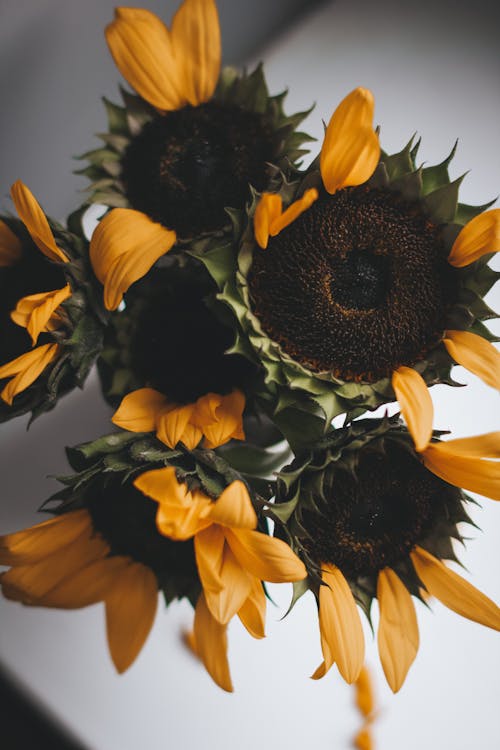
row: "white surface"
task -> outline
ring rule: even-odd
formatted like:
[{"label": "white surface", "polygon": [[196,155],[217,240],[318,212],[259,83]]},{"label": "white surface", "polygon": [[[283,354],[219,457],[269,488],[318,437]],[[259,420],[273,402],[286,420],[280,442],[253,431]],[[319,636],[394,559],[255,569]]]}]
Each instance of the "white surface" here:
[{"label": "white surface", "polygon": [[[198,664],[179,646],[179,631],[191,623],[190,607],[183,603],[161,612],[142,655],[127,674],[117,678],[106,651],[102,607],[67,613],[28,609],[1,601],[0,657],[37,696],[95,750],[121,750],[212,747],[222,750],[313,747],[317,750],[346,749],[359,721],[352,707],[352,693],[334,670],[318,684],[307,679],[320,660],[315,608],[311,596],[304,597],[286,620],[280,623],[289,591],[274,585],[272,593],[282,606],[269,610],[268,639],[254,642],[236,622],[230,629],[230,656],[236,693],[230,696],[215,688]],[[440,4],[437,9],[425,1],[417,6],[394,1],[341,0],[328,6],[264,54],[272,92],[289,85],[288,111],[308,107],[314,98],[319,105],[305,126],[318,137],[337,102],[356,85],[370,86],[377,98],[376,121],[382,125],[382,144],[389,152],[401,148],[416,129],[423,137],[420,158],[432,163],[446,156],[457,135],[461,142],[452,170],[455,176],[472,169],[462,188],[462,200],[480,204],[499,193],[500,181],[500,152],[498,148],[499,76],[495,13],[487,2]],[[371,636],[367,630],[368,660],[375,670],[380,716],[374,728],[379,750],[472,750],[494,750],[500,745],[497,702],[500,688],[500,647],[498,634],[457,617],[436,602],[433,614],[417,604],[421,635],[421,650],[402,691],[394,697],[385,685]],[[92,439],[110,428],[94,379],[85,393],[74,393],[23,435],[24,420],[2,427],[2,481],[5,495],[0,512],[0,530],[5,533],[38,520],[32,509],[54,490],[55,483],[44,475],[67,470],[61,446]],[[433,388],[437,428],[451,428],[459,436],[499,429],[499,395],[464,373],[461,379],[471,384],[465,389]],[[500,505],[485,499],[472,516],[485,533],[470,529],[472,540],[461,556],[470,573],[470,581],[500,602]],[[500,309],[499,290],[490,295],[490,305]]]}]

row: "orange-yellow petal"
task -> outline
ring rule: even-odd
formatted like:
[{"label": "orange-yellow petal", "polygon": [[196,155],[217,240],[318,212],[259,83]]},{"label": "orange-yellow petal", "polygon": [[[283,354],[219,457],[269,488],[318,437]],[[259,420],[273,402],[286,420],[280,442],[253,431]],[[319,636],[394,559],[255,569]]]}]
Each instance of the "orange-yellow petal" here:
[{"label": "orange-yellow petal", "polygon": [[421,375],[412,368],[402,366],[392,374],[392,385],[400,405],[401,411],[414,441],[416,450],[421,452],[427,445],[432,436],[433,414],[433,404],[426,384]]},{"label": "orange-yellow petal", "polygon": [[289,205],[287,209],[271,222],[269,234],[275,236],[292,223],[314,203],[318,199],[319,194],[316,188],[310,188],[304,192],[303,196]]},{"label": "orange-yellow petal", "polygon": [[356,735],[353,742],[353,745],[356,750],[374,750],[375,746],[371,734],[369,727],[363,727]]},{"label": "orange-yellow petal", "polygon": [[107,639],[112,660],[118,672],[123,673],[135,660],[142,648],[153,625],[156,613],[158,600],[158,586],[156,577],[151,569],[140,563],[131,562],[128,566],[123,570],[106,596],[105,600]]},{"label": "orange-yellow petal", "polygon": [[[157,438],[171,448],[175,448],[177,444],[185,439],[190,443],[189,438],[192,437],[192,433],[186,431],[195,407],[193,403],[181,406],[171,405],[161,413],[157,421]],[[187,449],[192,449],[196,445],[189,444]]]},{"label": "orange-yellow petal", "polygon": [[221,625],[212,615],[208,609],[204,595],[200,594],[195,611],[194,626],[194,635],[197,652],[205,667],[215,683],[228,692],[234,692],[230,674],[227,656],[227,625]]},{"label": "orange-yellow petal", "polygon": [[238,615],[242,623],[249,633],[255,638],[260,639],[265,636],[266,598],[262,583],[258,578],[253,577],[250,593],[243,605],[238,611]]},{"label": "orange-yellow petal", "polygon": [[212,97],[218,81],[221,63],[221,45],[219,21],[215,0],[184,0],[174,17],[171,29],[171,39],[181,83],[181,92],[193,107],[207,101]]},{"label": "orange-yellow petal", "polygon": [[243,424],[243,413],[245,406],[245,396],[240,390],[233,390],[230,394],[222,395],[211,393],[201,397],[196,403],[191,422],[202,430],[206,440],[206,447],[212,449],[220,446],[232,439],[244,439]]},{"label": "orange-yellow petal", "polygon": [[182,64],[176,60],[170,33],[161,20],[153,12],[143,9],[120,7],[115,10],[115,19],[106,28],[105,33],[108,46],[116,65],[123,76],[137,93],[153,106],[161,110],[177,110],[189,103],[186,94],[182,91],[183,81]]},{"label": "orange-yellow petal", "polygon": [[4,221],[0,220],[0,267],[6,267],[14,265],[22,258],[22,244],[19,239]]},{"label": "orange-yellow petal", "polygon": [[379,573],[377,587],[377,597],[380,609],[380,618],[378,632],[378,645],[381,662],[387,681],[393,692],[397,693],[403,684],[409,669],[417,655],[419,644],[419,634],[415,608],[410,593],[397,574],[391,568],[386,568]]},{"label": "orange-yellow petal", "polygon": [[267,248],[270,232],[271,224],[281,215],[282,209],[282,200],[280,195],[272,193],[263,193],[263,194],[256,208],[254,216],[254,232],[256,241],[261,248]]},{"label": "orange-yellow petal", "polygon": [[258,579],[276,583],[297,581],[305,578],[307,574],[304,564],[284,541],[271,537],[261,532],[244,529],[225,529],[224,533],[227,541],[241,566]]},{"label": "orange-yellow petal", "polygon": [[240,480],[236,480],[229,485],[221,494],[212,507],[209,514],[211,521],[232,528],[240,528],[255,529],[257,525],[257,517],[254,509],[247,489],[244,483]]},{"label": "orange-yellow petal", "polygon": [[462,447],[457,453],[453,452],[453,440],[448,442],[432,443],[421,453],[425,466],[437,476],[449,483],[467,490],[478,493],[495,500],[500,500],[500,462],[487,460],[477,457],[477,453],[473,455],[465,455]]},{"label": "orange-yellow petal", "polygon": [[112,422],[123,429],[133,432],[151,432],[156,429],[157,419],[164,409],[167,402],[165,396],[156,390],[149,388],[143,388],[132,392],[123,398],[119,407],[112,418]]},{"label": "orange-yellow petal", "polygon": [[355,701],[356,705],[363,717],[368,718],[372,715],[375,705],[374,693],[371,676],[365,665],[363,667],[355,683]]},{"label": "orange-yellow petal", "polygon": [[0,380],[4,378],[12,377],[0,394],[0,396],[7,404],[12,405],[14,397],[25,390],[38,378],[48,365],[58,357],[60,347],[56,344],[45,344],[30,351],[11,361],[0,367]]},{"label": "orange-yellow petal", "polygon": [[467,581],[449,568],[441,561],[422,548],[416,547],[411,554],[411,558],[418,576],[424,584],[430,594],[440,600],[445,606],[466,618],[496,630],[500,630],[500,608],[491,600]]},{"label": "orange-yellow petal", "polygon": [[359,615],[356,604],[348,583],[340,570],[335,566],[328,564],[322,564],[322,579],[325,585],[320,586],[319,597],[319,620],[322,646],[325,663],[318,668],[312,678],[317,679],[323,676],[333,663],[337,663],[340,674],[350,685],[358,678],[363,666],[365,649],[363,632]]},{"label": "orange-yellow petal", "polygon": [[133,209],[115,208],[103,217],[94,232],[90,244],[90,258],[95,274],[104,287],[104,305],[109,310],[114,310],[119,306],[124,294],[132,284],[142,278],[160,257],[169,251],[176,242],[176,233],[152,221],[144,214]]},{"label": "orange-yellow petal", "polygon": [[[208,607],[216,620],[222,624],[227,624],[237,612],[241,609],[251,593],[253,581],[253,577],[242,568],[228,545],[224,544],[221,564],[217,572],[220,583],[220,589],[216,590],[212,588],[204,586],[204,593]],[[207,578],[200,573],[203,585]],[[197,546],[197,561],[199,556]]]},{"label": "orange-yellow petal", "polygon": [[482,213],[475,217],[464,226],[454,243],[447,261],[453,266],[463,267],[473,263],[484,255],[500,251],[500,209],[496,208]]},{"label": "orange-yellow petal", "polygon": [[11,319],[17,324],[26,328],[32,339],[33,345],[37,342],[40,333],[53,330],[53,326],[49,324],[56,310],[64,301],[70,297],[72,292],[69,283],[61,289],[27,296],[20,299],[11,315]]},{"label": "orange-yellow petal", "polygon": [[53,234],[46,217],[37,201],[27,186],[19,180],[11,186],[11,195],[18,214],[25,225],[34,242],[44,255],[53,261],[57,261],[68,262],[68,258],[61,248],[57,247]]},{"label": "orange-yellow petal", "polygon": [[488,385],[496,389],[500,389],[500,352],[489,342],[481,336],[468,331],[448,330],[445,335],[443,342],[449,354],[455,361],[480,378]]},{"label": "orange-yellow petal", "polygon": [[457,438],[441,442],[433,445],[439,445],[439,451],[446,452],[456,455],[461,455],[467,457],[477,457],[500,458],[500,432],[496,431],[466,438]]},{"label": "orange-yellow petal", "polygon": [[333,114],[326,131],[320,158],[320,169],[325,189],[331,194],[344,187],[360,185],[368,180],[374,172],[380,157],[380,147],[378,137],[373,128],[374,99],[369,89],[357,88],[342,101]]},{"label": "orange-yellow petal", "polygon": [[221,570],[224,558],[225,537],[222,528],[217,525],[212,525],[196,534],[194,541],[195,554],[198,571],[203,588],[206,596],[215,595],[219,594],[223,587],[223,583],[221,577]]}]

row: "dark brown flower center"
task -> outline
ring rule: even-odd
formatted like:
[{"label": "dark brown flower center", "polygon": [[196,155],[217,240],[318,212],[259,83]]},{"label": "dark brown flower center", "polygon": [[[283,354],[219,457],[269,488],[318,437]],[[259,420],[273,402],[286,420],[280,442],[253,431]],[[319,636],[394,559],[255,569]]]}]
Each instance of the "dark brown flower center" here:
[{"label": "dark brown flower center", "polygon": [[342,190],[332,196],[325,194],[292,224],[271,240],[266,251],[255,248],[249,283],[252,307],[267,334],[298,362],[315,371],[330,371],[340,379],[374,381],[386,376],[401,365],[412,365],[441,339],[446,312],[454,297],[453,271],[446,260],[438,229],[425,217],[417,204],[407,204],[394,191],[361,187]]},{"label": "dark brown flower center", "polygon": [[272,160],[275,151],[269,127],[262,115],[245,111],[233,105],[224,105],[212,102],[195,107],[188,107],[159,116],[145,125],[140,133],[130,144],[123,159],[123,178],[130,204],[185,238],[220,228],[229,222],[225,207],[242,208],[249,197],[249,184],[261,191],[266,186],[267,162]]}]

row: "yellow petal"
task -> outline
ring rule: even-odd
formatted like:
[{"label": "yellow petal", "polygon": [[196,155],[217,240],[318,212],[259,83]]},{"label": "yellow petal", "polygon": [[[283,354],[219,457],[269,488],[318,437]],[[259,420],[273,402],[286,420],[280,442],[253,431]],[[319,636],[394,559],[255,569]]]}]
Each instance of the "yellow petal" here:
[{"label": "yellow petal", "polygon": [[360,185],[368,180],[374,172],[380,157],[380,147],[378,137],[373,128],[374,99],[369,89],[357,88],[342,101],[333,114],[326,131],[320,158],[320,169],[325,188],[331,194],[344,187]]},{"label": "yellow petal", "polygon": [[60,347],[56,344],[45,344],[26,353],[8,363],[0,367],[0,379],[12,377],[0,394],[0,396],[7,404],[12,405],[14,397],[29,387],[41,374],[50,363],[58,357]]},{"label": "yellow petal", "polygon": [[203,437],[203,433],[201,429],[195,426],[189,422],[186,426],[180,438],[180,442],[189,450],[194,450],[199,444]]},{"label": "yellow petal", "polygon": [[60,515],[21,531],[0,537],[0,565],[10,566],[15,565],[24,565],[36,563],[77,539],[84,532],[90,535],[92,527],[90,516],[87,510],[80,510]]},{"label": "yellow petal", "polygon": [[419,644],[419,634],[415,608],[410,593],[395,572],[388,567],[379,573],[377,587],[377,597],[380,608],[380,617],[378,633],[378,646],[382,665],[387,681],[393,692],[397,693],[403,684],[409,669],[417,655]]},{"label": "yellow petal", "polygon": [[392,375],[392,385],[400,405],[402,415],[407,423],[408,429],[414,441],[416,450],[421,452],[430,441],[432,433],[433,417],[433,404],[426,384],[422,377],[412,368],[402,366]]},{"label": "yellow petal", "polygon": [[6,267],[14,265],[22,258],[22,244],[19,239],[4,221],[0,220],[0,267]]},{"label": "yellow petal", "polygon": [[457,438],[441,442],[433,445],[439,445],[441,451],[457,455],[459,454],[468,457],[479,457],[500,458],[500,431],[493,432],[466,438]]},{"label": "yellow petal", "polygon": [[370,731],[368,727],[363,727],[356,735],[353,742],[353,745],[356,750],[374,750],[375,745],[374,745],[372,737]]},{"label": "yellow petal", "polygon": [[225,539],[223,530],[217,525],[212,525],[195,535],[194,544],[196,561],[201,582],[206,596],[215,595],[219,594],[222,590],[224,585],[221,578],[221,569],[223,564],[224,556]]},{"label": "yellow petal", "polygon": [[[169,447],[173,449],[183,438],[185,432],[194,410],[194,404],[189,404],[182,406],[176,406],[172,405],[159,416],[157,424],[157,437]],[[192,433],[186,433],[190,436]]]},{"label": "yellow petal", "polygon": [[280,195],[272,193],[263,193],[263,194],[256,208],[254,216],[254,232],[256,241],[261,248],[267,248],[270,232],[270,226],[280,215],[282,211],[282,200]]},{"label": "yellow petal", "polygon": [[182,83],[181,88],[182,93],[193,107],[207,101],[212,97],[218,81],[221,62],[221,46],[219,22],[216,5],[213,0],[184,0],[174,17],[171,30],[171,36],[175,57]]},{"label": "yellow petal", "polygon": [[496,389],[500,389],[500,353],[492,344],[482,337],[471,332],[450,330],[445,333],[443,342],[449,354],[455,361],[480,378],[488,385]]},{"label": "yellow petal", "polygon": [[306,190],[302,197],[295,201],[282,213],[271,222],[269,234],[272,236],[276,236],[286,227],[292,223],[303,213],[318,199],[319,195],[316,188],[312,188],[307,190]]},{"label": "yellow petal", "polygon": [[500,500],[500,462],[486,460],[475,455],[466,456],[461,449],[456,454],[452,452],[452,445],[453,441],[449,441],[450,448],[447,443],[432,443],[423,451],[422,456],[425,466],[437,476],[449,483],[467,490],[478,493],[495,500]]},{"label": "yellow petal", "polygon": [[464,267],[476,261],[484,255],[500,251],[500,209],[496,208],[482,213],[472,219],[460,232],[453,246],[447,261],[455,267]]},{"label": "yellow petal", "polygon": [[375,705],[372,681],[368,670],[364,665],[355,683],[356,692],[355,693],[355,699],[356,705],[362,715],[367,718],[371,716],[374,710]]},{"label": "yellow petal", "polygon": [[206,447],[213,449],[222,445],[232,439],[244,439],[243,424],[243,413],[245,406],[245,396],[240,390],[234,390],[230,394],[222,395],[210,393],[202,397],[196,402],[195,409],[191,422],[201,428],[206,438]]},{"label": "yellow petal", "polygon": [[252,637],[260,639],[265,637],[266,598],[263,586],[261,582],[258,578],[253,577],[251,590],[249,595],[243,605],[238,611],[238,615],[242,623]]},{"label": "yellow petal", "polygon": [[327,643],[327,654],[324,653],[326,670],[332,665],[327,663],[331,660],[336,662],[340,673],[348,683],[353,683],[358,677],[363,666],[364,658],[364,638],[360,619],[356,604],[348,583],[339,569],[332,565],[323,565],[322,579],[325,585],[320,586],[319,597],[319,619],[322,644]]},{"label": "yellow petal", "polygon": [[255,529],[257,525],[257,517],[254,509],[247,489],[245,485],[242,481],[236,480],[227,487],[212,506],[209,516],[212,521],[221,525],[233,528],[240,528]]},{"label": "yellow petal", "polygon": [[105,33],[107,43],[116,65],[123,76],[139,95],[153,106],[161,110],[174,110],[179,109],[188,103],[187,95],[182,91],[182,72],[175,57],[171,38],[168,29],[154,13],[143,9],[121,7],[116,9],[114,21],[106,27]]},{"label": "yellow petal", "polygon": [[71,286],[68,284],[61,289],[27,296],[20,299],[11,315],[11,319],[17,324],[26,328],[32,339],[33,345],[37,342],[39,334],[53,329],[49,322],[57,308],[67,299],[71,296]]},{"label": "yellow petal", "polygon": [[430,594],[440,600],[445,606],[466,618],[496,630],[500,630],[500,608],[492,601],[467,581],[446,566],[439,560],[422,548],[416,547],[411,554],[411,558],[418,576],[424,584]]},{"label": "yellow petal", "polygon": [[18,214],[25,225],[33,240],[42,253],[53,261],[69,262],[66,254],[56,245],[55,240],[46,217],[37,201],[29,189],[19,179],[11,186],[11,195]]},{"label": "yellow petal", "polygon": [[227,658],[227,625],[221,625],[211,614],[206,603],[205,598],[202,593],[198,600],[195,612],[194,625],[194,633],[197,652],[208,672],[217,685],[229,692],[233,692],[233,688]]},{"label": "yellow petal", "polygon": [[114,310],[119,306],[124,294],[132,284],[142,278],[159,258],[171,249],[176,240],[176,234],[151,220],[141,212],[131,209],[116,208],[109,212],[99,223],[93,234],[90,244],[90,258],[95,274],[104,287],[104,305],[109,310]]},{"label": "yellow petal", "polygon": [[261,532],[244,529],[225,529],[224,533],[227,541],[241,566],[258,579],[276,583],[285,582],[291,582],[304,579],[307,574],[304,564],[284,541],[271,537]]},{"label": "yellow petal", "polygon": [[123,429],[133,432],[151,432],[156,430],[157,419],[164,409],[167,402],[165,396],[156,390],[149,388],[143,388],[135,391],[124,397],[118,409],[112,417],[112,422]]},{"label": "yellow petal", "polygon": [[158,600],[158,588],[156,576],[151,569],[140,563],[131,562],[123,571],[117,579],[105,598],[107,639],[112,660],[118,672],[123,673],[135,660],[142,648],[153,625],[156,613]]},{"label": "yellow petal", "polygon": [[[240,565],[228,545],[224,543],[221,566],[217,571],[217,575],[220,582],[220,588],[216,589],[204,586],[204,593],[207,605],[214,618],[221,624],[227,624],[237,612],[241,609],[251,593],[253,578]],[[207,579],[199,575],[203,583]],[[197,548],[197,562],[198,560],[198,546]]]}]

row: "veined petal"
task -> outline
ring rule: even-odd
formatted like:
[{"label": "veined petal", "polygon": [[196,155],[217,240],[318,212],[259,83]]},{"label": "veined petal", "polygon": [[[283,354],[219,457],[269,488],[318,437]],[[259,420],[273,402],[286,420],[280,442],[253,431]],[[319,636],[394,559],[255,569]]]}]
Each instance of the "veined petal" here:
[{"label": "veined petal", "polygon": [[456,453],[452,452],[452,447],[448,447],[448,443],[430,443],[421,454],[426,467],[437,476],[449,483],[467,490],[478,493],[495,500],[500,500],[500,462],[486,460],[475,455],[470,456],[464,455],[463,449]]},{"label": "veined petal", "polygon": [[90,258],[95,274],[104,287],[104,305],[109,310],[114,310],[119,306],[124,294],[132,284],[142,278],[159,258],[171,249],[176,240],[176,234],[148,218],[145,214],[132,209],[116,208],[109,212],[99,223],[93,234],[90,244]]},{"label": "veined petal", "polygon": [[[245,406],[245,395],[239,390],[235,389],[229,394],[220,396],[216,394],[208,394],[200,398],[196,404],[196,408],[191,421],[202,429],[207,441],[207,447],[212,449],[224,444],[231,439],[244,439],[243,424],[243,413]],[[211,400],[212,408],[206,411],[213,413],[213,421],[200,419],[200,408],[205,400]]]},{"label": "veined petal", "polygon": [[[341,571],[333,565],[322,564],[322,579],[325,585],[320,586],[319,597],[319,620],[323,652],[325,652],[324,643],[328,648],[328,654],[324,653],[325,661],[325,671],[331,666],[331,662],[336,662],[340,673],[346,681],[351,684],[357,679],[363,666],[365,649],[363,632],[359,615],[355,601],[349,586]],[[315,674],[316,678],[322,676],[320,667]]]},{"label": "veined petal", "polygon": [[201,594],[198,600],[195,612],[194,625],[194,635],[197,652],[205,667],[212,678],[221,688],[232,693],[233,689],[227,657],[227,625],[221,625],[211,614],[203,594]]},{"label": "veined petal", "polygon": [[491,600],[466,580],[444,565],[444,563],[420,547],[416,547],[411,554],[412,561],[418,576],[424,584],[430,594],[440,600],[445,606],[466,618],[496,630],[500,630],[500,608]]},{"label": "veined petal", "polygon": [[39,334],[54,329],[48,324],[57,309],[64,301],[70,297],[72,292],[69,283],[61,289],[27,296],[20,299],[11,315],[11,319],[17,324],[26,328],[32,339],[33,345],[37,342]]},{"label": "veined petal", "polygon": [[201,429],[197,427],[190,422],[188,422],[180,438],[180,442],[189,450],[194,450],[199,444],[203,437],[203,433]]},{"label": "veined petal", "polygon": [[121,7],[116,9],[114,21],[106,27],[105,33],[108,46],[115,63],[123,76],[137,93],[153,106],[161,110],[178,110],[189,102],[186,95],[182,90],[182,72],[176,59],[169,30],[153,12],[142,9]]},{"label": "veined petal", "polygon": [[269,233],[271,236],[275,236],[292,223],[314,203],[318,199],[319,194],[316,188],[310,188],[304,192],[303,196],[295,201],[281,214],[272,220]]},{"label": "veined petal", "polygon": [[260,639],[265,637],[266,598],[262,583],[258,578],[252,577],[252,585],[250,593],[243,605],[238,611],[238,615],[242,623],[252,637]]},{"label": "veined petal", "polygon": [[445,335],[443,342],[449,354],[455,361],[480,378],[488,385],[496,389],[500,389],[500,352],[488,341],[481,336],[468,331],[448,330]]},{"label": "veined petal", "polygon": [[0,537],[0,565],[10,566],[36,563],[71,543],[85,532],[90,536],[92,528],[91,518],[87,510],[77,510],[54,517],[24,530]]},{"label": "veined petal", "polygon": [[22,244],[20,240],[4,221],[0,220],[0,267],[6,267],[14,265],[19,261],[22,256]]},{"label": "veined petal", "polygon": [[331,194],[344,187],[360,185],[367,181],[374,172],[380,157],[380,147],[378,137],[373,128],[374,99],[369,89],[357,88],[342,101],[333,114],[326,131],[320,157],[320,169],[325,189]]},{"label": "veined petal", "polygon": [[253,578],[249,573],[244,570],[236,559],[229,545],[224,543],[222,561],[218,574],[222,588],[218,590],[203,587],[207,605],[215,619],[222,624],[227,624],[237,612],[241,609],[251,593]]},{"label": "veined petal", "polygon": [[8,363],[0,367],[0,379],[12,377],[0,394],[0,396],[7,404],[12,405],[14,397],[26,389],[34,382],[50,363],[58,357],[60,347],[56,344],[45,344],[26,353]]},{"label": "veined petal", "polygon": [[225,529],[224,533],[227,541],[241,566],[258,579],[276,583],[285,582],[291,582],[304,579],[308,574],[303,563],[285,542],[260,532],[243,529]]},{"label": "veined petal", "polygon": [[219,21],[216,5],[213,0],[184,0],[175,15],[172,23],[171,36],[175,57],[182,83],[181,88],[182,93],[193,107],[207,101],[212,97],[218,81],[221,63],[221,45]]},{"label": "veined petal", "polygon": [[240,528],[255,529],[257,525],[257,517],[254,509],[247,489],[244,483],[240,480],[236,480],[229,485],[212,505],[209,515],[212,522],[232,528]]},{"label": "veined petal", "polygon": [[183,438],[195,407],[193,403],[181,406],[171,405],[161,413],[157,421],[157,438],[169,447],[173,449]]},{"label": "veined petal", "polygon": [[167,401],[164,395],[154,389],[148,388],[142,388],[130,393],[123,398],[119,407],[112,418],[112,422],[123,429],[133,432],[151,432],[156,430],[157,420],[159,416],[165,408]]},{"label": "veined petal", "polygon": [[11,186],[11,195],[18,214],[25,225],[34,242],[44,255],[53,261],[69,262],[67,256],[56,244],[53,234],[46,217],[39,204],[28,187],[19,180]]},{"label": "veined petal", "polygon": [[123,673],[135,660],[142,648],[153,625],[156,613],[158,600],[158,586],[156,577],[152,570],[141,563],[131,562],[120,574],[105,598],[107,638],[112,660],[118,672]]},{"label": "veined petal", "polygon": [[416,450],[421,452],[431,440],[433,419],[433,404],[426,384],[421,375],[412,368],[402,366],[392,374],[392,385],[401,408],[401,412],[407,424],[410,433],[414,441]]},{"label": "veined petal", "polygon": [[410,593],[395,572],[388,567],[379,573],[377,587],[377,597],[380,608],[380,619],[378,633],[378,646],[382,665],[387,681],[393,692],[397,693],[403,684],[409,669],[417,655],[419,644],[419,634],[415,608]]},{"label": "veined petal", "polygon": [[270,225],[281,215],[282,209],[282,200],[280,195],[272,193],[263,193],[263,194],[256,208],[254,216],[254,232],[256,241],[262,249],[267,248],[270,232]]},{"label": "veined petal", "polygon": [[447,261],[454,267],[464,267],[476,261],[484,255],[500,251],[500,209],[497,208],[481,213],[466,224],[457,236]]},{"label": "veined petal", "polygon": [[194,544],[196,561],[201,582],[206,596],[212,594],[218,594],[222,589],[224,585],[221,577],[221,572],[224,556],[225,537],[224,532],[220,526],[216,525],[212,525],[195,535]]}]

